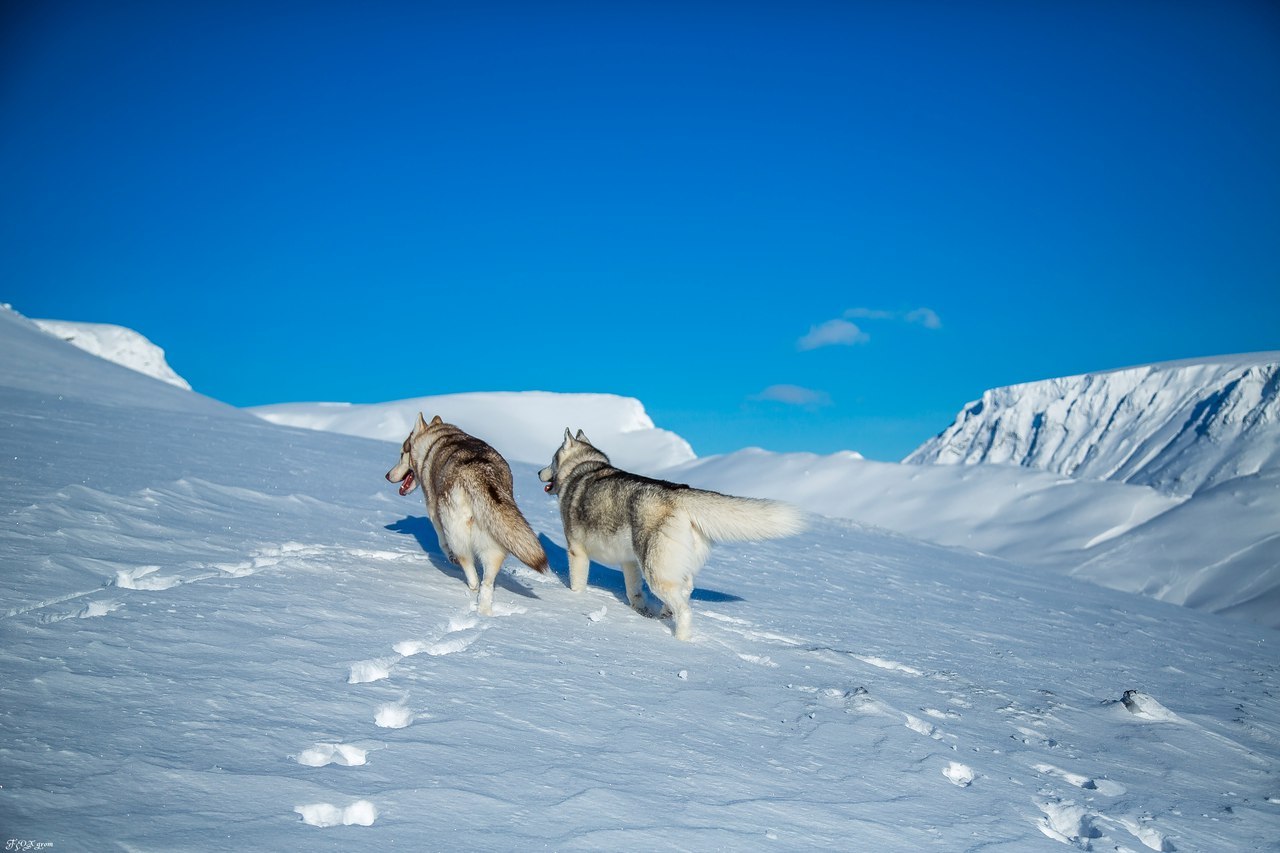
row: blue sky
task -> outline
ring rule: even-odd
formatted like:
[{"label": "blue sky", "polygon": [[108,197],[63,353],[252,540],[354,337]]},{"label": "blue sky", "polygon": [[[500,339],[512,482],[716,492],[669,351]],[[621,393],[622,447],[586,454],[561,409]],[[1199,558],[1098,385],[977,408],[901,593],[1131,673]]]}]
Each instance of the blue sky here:
[{"label": "blue sky", "polygon": [[701,456],[751,446],[900,459],[987,387],[1137,363],[1280,347],[1280,11],[1272,2],[1021,2],[277,3],[51,3],[4,3],[0,25],[0,297],[28,316],[119,323],[152,337],[197,390],[235,405],[318,400],[368,402],[473,390],[601,391],[640,397],[657,423],[685,435]]}]

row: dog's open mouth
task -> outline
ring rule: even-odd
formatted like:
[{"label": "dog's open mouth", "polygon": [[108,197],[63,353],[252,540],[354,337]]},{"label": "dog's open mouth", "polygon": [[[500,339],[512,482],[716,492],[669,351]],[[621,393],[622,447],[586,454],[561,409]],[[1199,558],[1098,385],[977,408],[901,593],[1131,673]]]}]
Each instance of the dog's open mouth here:
[{"label": "dog's open mouth", "polygon": [[409,471],[401,482],[399,489],[399,493],[401,496],[408,494],[413,487],[414,483],[414,475],[412,471]]}]

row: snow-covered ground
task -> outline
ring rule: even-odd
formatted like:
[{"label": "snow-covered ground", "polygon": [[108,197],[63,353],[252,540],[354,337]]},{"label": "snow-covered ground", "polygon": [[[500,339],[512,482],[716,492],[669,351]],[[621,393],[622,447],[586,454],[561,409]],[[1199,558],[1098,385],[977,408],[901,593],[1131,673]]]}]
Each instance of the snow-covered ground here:
[{"label": "snow-covered ground", "polygon": [[518,500],[547,545],[554,573],[545,579],[509,562],[490,619],[475,615],[458,572],[440,556],[419,498],[402,498],[381,478],[396,456],[394,443],[284,427],[87,356],[0,311],[0,505],[4,603],[0,607],[0,835],[61,850],[383,849],[972,850],[1273,850],[1280,835],[1280,656],[1274,631],[831,518],[792,540],[715,548],[695,594],[694,642],[675,642],[668,626],[630,611],[617,569],[594,566],[587,593],[566,590],[566,560],[554,501],[542,493],[532,464],[514,463]]}]

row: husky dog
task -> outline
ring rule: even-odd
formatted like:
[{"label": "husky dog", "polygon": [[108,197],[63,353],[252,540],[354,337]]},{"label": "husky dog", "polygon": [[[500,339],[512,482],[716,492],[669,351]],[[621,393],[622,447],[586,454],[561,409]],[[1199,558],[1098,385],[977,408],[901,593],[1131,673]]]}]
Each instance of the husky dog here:
[{"label": "husky dog", "polygon": [[[508,463],[492,446],[435,416],[428,425],[420,412],[415,426],[403,443],[399,463],[386,474],[387,481],[400,484],[399,493],[405,496],[421,483],[428,515],[438,539],[450,561],[461,566],[471,593],[479,592],[477,608],[482,615],[491,615],[494,583],[508,552],[537,572],[546,572],[548,563],[544,549],[514,500],[512,475]],[[483,584],[478,583],[475,562],[477,555],[484,568]]]},{"label": "husky dog", "polygon": [[648,616],[641,576],[674,618],[675,638],[689,640],[691,615],[689,602],[696,573],[707,560],[712,542],[759,540],[792,535],[806,526],[799,511],[780,502],[731,496],[640,476],[611,466],[606,455],[591,444],[580,429],[575,437],[568,430],[550,465],[538,472],[547,493],[559,495],[559,503],[568,549],[571,590],[580,591],[586,586],[590,559],[621,565],[630,606]]}]

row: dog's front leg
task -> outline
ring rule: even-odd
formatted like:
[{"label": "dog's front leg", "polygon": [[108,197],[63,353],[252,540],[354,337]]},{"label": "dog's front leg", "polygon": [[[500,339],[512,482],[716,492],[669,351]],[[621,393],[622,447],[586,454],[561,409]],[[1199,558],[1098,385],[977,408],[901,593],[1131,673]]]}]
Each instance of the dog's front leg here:
[{"label": "dog's front leg", "polygon": [[570,589],[575,592],[581,592],[586,588],[589,571],[589,558],[584,548],[570,541],[568,549]]}]

